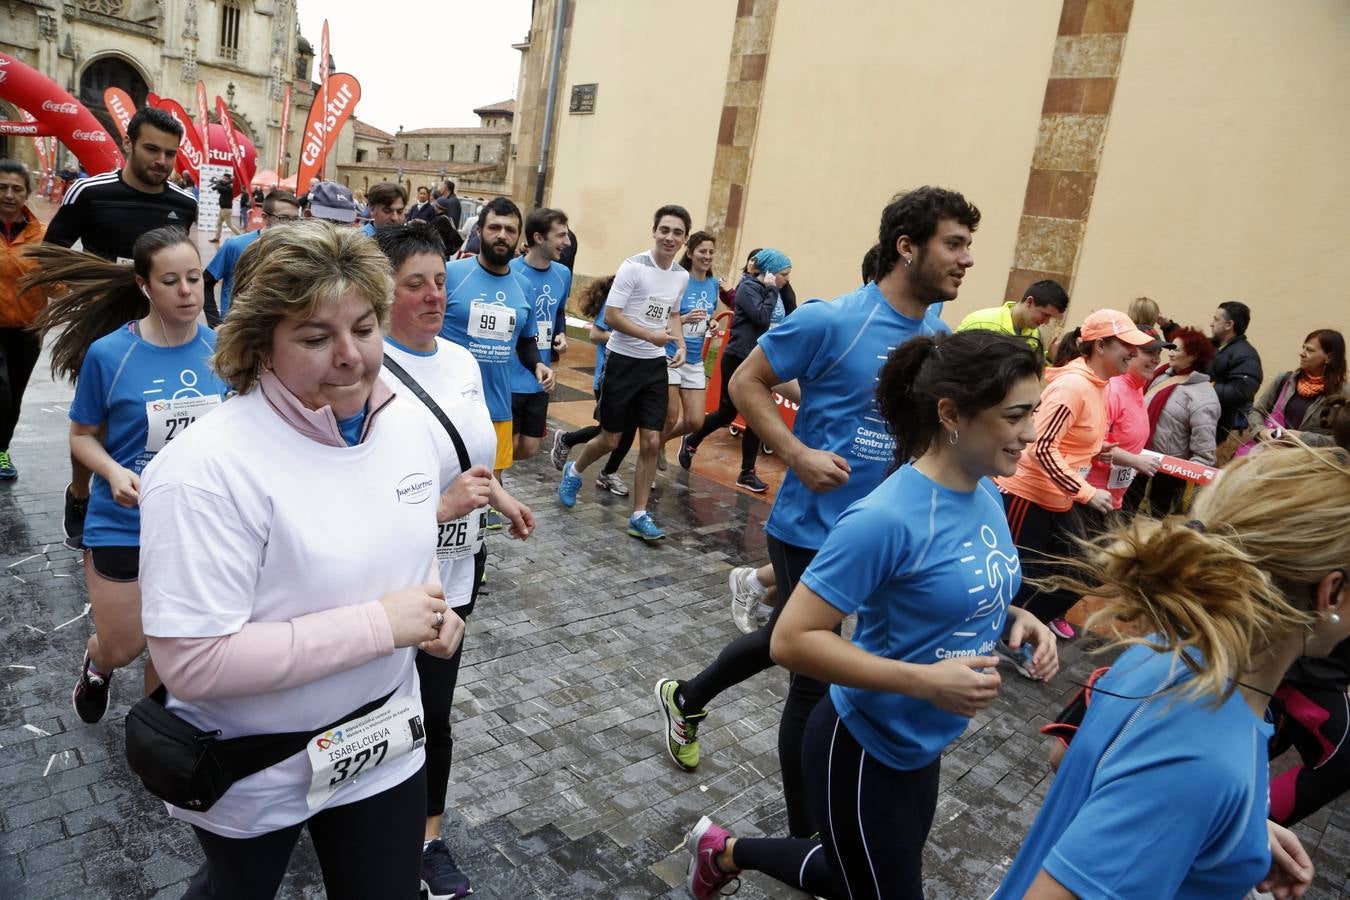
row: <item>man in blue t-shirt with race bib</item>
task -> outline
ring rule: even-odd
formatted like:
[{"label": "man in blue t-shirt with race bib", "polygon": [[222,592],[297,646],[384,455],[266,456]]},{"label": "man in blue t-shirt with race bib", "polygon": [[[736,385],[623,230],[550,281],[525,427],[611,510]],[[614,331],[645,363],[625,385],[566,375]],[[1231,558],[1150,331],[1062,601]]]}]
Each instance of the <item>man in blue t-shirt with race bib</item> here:
[{"label": "man in blue t-shirt with race bib", "polygon": [[[569,242],[567,217],[561,210],[542,208],[532,212],[525,223],[526,254],[512,259],[509,267],[526,286],[526,297],[537,327],[537,347],[542,363],[551,366],[567,348],[565,322],[567,298],[570,292],[572,273],[558,261]],[[526,460],[535,455],[545,434],[550,393],[523,363],[513,366],[511,382],[514,460]]]},{"label": "man in blue t-shirt with race bib", "polygon": [[[969,248],[979,214],[959,194],[927,186],[896,197],[881,213],[877,280],[832,301],[812,300],[802,305],[780,325],[764,333],[729,384],[734,401],[749,426],[789,467],[765,527],[769,552],[782,602],[765,626],[727,646],[713,663],[689,681],[662,680],[657,687],[671,745],[692,742],[707,704],[723,690],[773,665],[768,646],[779,612],[841,513],[884,481],[895,460],[895,441],[875,404],[877,376],[891,351],[913,337],[951,331],[929,311],[931,303],[955,299],[965,272],[973,263]],[[806,809],[800,766],[801,737],[807,720],[827,686],[798,673],[792,678],[780,728],[779,749],[791,834],[805,838],[815,830]],[[792,430],[785,425],[773,396],[773,387],[796,380],[800,405]]]},{"label": "man in blue t-shirt with race bib", "polygon": [[[497,453],[493,471],[499,482],[505,469],[512,465],[512,374],[515,367],[523,365],[546,391],[553,389],[553,371],[540,357],[537,342],[537,322],[527,298],[527,284],[509,268],[519,237],[522,220],[518,207],[506,197],[496,197],[483,207],[477,223],[482,237],[479,255],[446,263],[447,304],[441,336],[468,349],[479,363],[488,410],[497,432]],[[494,511],[489,514],[489,529],[500,529],[504,522]]]}]

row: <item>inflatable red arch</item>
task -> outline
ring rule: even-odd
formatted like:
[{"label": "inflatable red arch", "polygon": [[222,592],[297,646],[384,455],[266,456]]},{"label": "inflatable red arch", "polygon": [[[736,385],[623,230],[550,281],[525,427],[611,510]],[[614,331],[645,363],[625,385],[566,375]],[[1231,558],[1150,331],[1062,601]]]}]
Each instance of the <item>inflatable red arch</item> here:
[{"label": "inflatable red arch", "polygon": [[117,142],[88,110],[52,80],[11,55],[0,52],[0,98],[28,112],[37,122],[0,122],[0,130],[10,134],[54,136],[76,156],[85,170],[91,175],[120,168],[124,161]]}]

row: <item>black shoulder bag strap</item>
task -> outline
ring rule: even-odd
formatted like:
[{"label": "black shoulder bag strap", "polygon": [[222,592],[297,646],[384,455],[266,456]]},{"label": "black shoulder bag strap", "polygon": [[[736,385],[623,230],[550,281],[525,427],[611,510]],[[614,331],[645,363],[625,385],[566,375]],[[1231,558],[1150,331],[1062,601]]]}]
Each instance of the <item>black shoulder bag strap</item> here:
[{"label": "black shoulder bag strap", "polygon": [[[413,394],[420,401],[424,404],[447,432],[455,448],[462,472],[467,472],[471,465],[471,461],[463,440],[453,423],[436,402],[409,373],[386,353],[383,360],[384,364]],[[474,578],[470,604],[475,603],[483,578],[486,559],[486,544],[475,556]]]}]

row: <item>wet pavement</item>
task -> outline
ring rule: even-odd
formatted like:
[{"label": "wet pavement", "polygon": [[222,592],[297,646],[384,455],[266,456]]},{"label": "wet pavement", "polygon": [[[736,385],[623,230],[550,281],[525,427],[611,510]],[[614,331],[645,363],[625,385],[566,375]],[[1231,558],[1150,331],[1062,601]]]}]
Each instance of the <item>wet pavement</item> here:
[{"label": "wet pavement", "polygon": [[[562,510],[553,497],[558,475],[543,455],[508,472],[507,487],[535,509],[540,528],[527,544],[491,537],[488,582],[469,626],[455,717],[456,745],[445,837],[482,899],[685,897],[683,832],[704,813],[742,835],[786,834],[776,751],[777,724],[787,680],[781,669],[764,673],[719,697],[703,730],[704,763],[696,775],[678,771],[666,757],[651,686],[662,675],[690,676],[737,634],[729,616],[727,576],[730,566],[766,562],[762,529],[769,499],[734,491],[729,484],[738,449],[733,439],[720,434],[690,474],[671,462],[649,507],[670,538],[650,547],[623,534],[630,503],[585,485],[576,509]],[[172,820],[124,767],[123,718],[140,685],[140,663],[117,676],[112,707],[102,725],[85,727],[73,714],[69,697],[90,625],[80,557],[61,546],[61,495],[68,476],[66,433],[70,387],[50,382],[43,360],[36,372],[12,450],[21,478],[0,486],[0,898],[177,898],[202,859],[189,828]],[[1071,645],[1063,652],[1069,667],[1053,687],[1010,679],[999,698],[944,755],[939,806],[925,857],[927,893],[932,898],[985,898],[996,887],[1049,785],[1044,742],[1036,731],[1101,659]],[[1343,897],[1350,857],[1350,818],[1343,803],[1313,817],[1298,830],[1321,872],[1309,898]],[[587,422],[589,375],[577,370],[562,372],[553,425]],[[279,897],[324,896],[312,852],[303,839]],[[748,874],[738,896],[748,898],[803,898],[761,875]],[[632,460],[621,471],[631,485]],[[767,458],[762,474],[780,465]]]}]

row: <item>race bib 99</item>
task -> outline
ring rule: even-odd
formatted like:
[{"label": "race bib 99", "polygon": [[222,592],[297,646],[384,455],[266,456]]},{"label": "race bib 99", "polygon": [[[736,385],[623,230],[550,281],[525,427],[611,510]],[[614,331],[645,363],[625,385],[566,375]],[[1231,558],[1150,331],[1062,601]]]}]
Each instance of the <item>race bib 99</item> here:
[{"label": "race bib 99", "polygon": [[516,312],[513,308],[481,301],[471,302],[467,333],[473,338],[503,341],[510,341],[515,330]]}]

